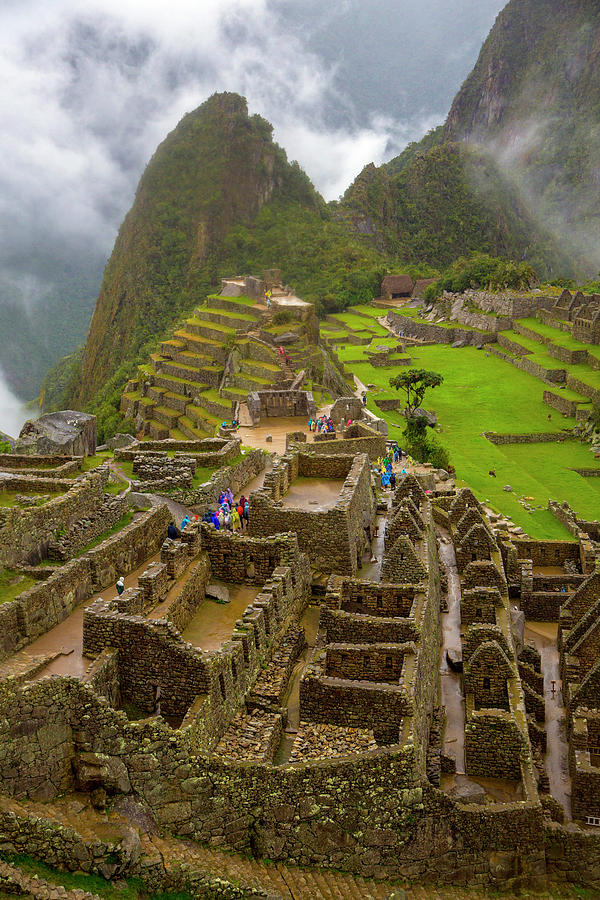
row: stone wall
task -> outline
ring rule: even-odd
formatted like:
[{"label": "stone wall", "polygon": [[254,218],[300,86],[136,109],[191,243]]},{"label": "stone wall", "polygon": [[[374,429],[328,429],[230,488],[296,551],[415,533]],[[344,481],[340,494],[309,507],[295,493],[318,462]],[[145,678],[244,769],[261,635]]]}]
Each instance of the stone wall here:
[{"label": "stone wall", "polygon": [[199,441],[186,440],[182,441],[171,439],[160,441],[142,441],[124,448],[115,449],[115,459],[133,460],[141,453],[154,453],[175,452],[175,456],[193,457],[198,467],[213,467],[220,466],[239,455],[242,441],[238,438],[227,439],[217,438],[207,438]]},{"label": "stone wall", "polygon": [[542,433],[538,432],[534,433],[514,434],[500,434],[496,432],[484,432],[483,434],[486,439],[495,445],[516,444],[524,444],[554,442],[560,442],[572,438],[572,433],[563,431],[552,433]]},{"label": "stone wall", "polygon": [[240,462],[234,465],[226,465],[213,474],[209,482],[196,488],[180,489],[171,492],[169,496],[173,499],[187,506],[195,508],[200,516],[209,509],[215,509],[221,492],[229,487],[236,497],[253,478],[266,468],[269,455],[263,450],[255,449],[245,454]]},{"label": "stone wall", "polygon": [[301,416],[308,419],[316,415],[316,405],[313,398],[312,392],[297,390],[267,390],[263,391],[251,391],[247,397],[247,404],[250,417],[255,425],[263,417],[294,417]]},{"label": "stone wall", "polygon": [[[24,563],[37,563],[46,556],[48,547],[60,530],[68,528],[77,521],[97,510],[103,504],[104,488],[108,480],[108,466],[103,466],[96,470],[68,485],[68,490],[60,496],[50,500],[41,506],[22,509],[16,507],[0,509],[0,562],[9,566]],[[47,479],[34,479],[34,488],[43,493],[43,485]],[[50,482],[59,485],[62,491],[65,487],[65,482]]]},{"label": "stone wall", "polygon": [[366,453],[371,461],[375,460],[386,453],[386,437],[370,428],[366,424],[358,423],[349,427],[333,440],[322,442],[306,442],[290,441],[286,449],[294,450],[300,453],[314,452],[323,454],[342,455],[355,455],[361,453]]},{"label": "stone wall", "polygon": [[80,558],[72,561],[57,569],[45,580],[35,585],[11,602],[0,605],[0,658],[5,658],[9,654],[27,645],[69,616],[76,606],[88,599],[97,591],[115,583],[119,575],[127,575],[158,550],[165,536],[169,515],[167,506],[155,508]]},{"label": "stone wall", "polygon": [[324,669],[327,676],[335,678],[377,682],[398,683],[401,676],[405,654],[415,652],[414,645],[401,645],[393,643],[369,643],[365,644],[343,643],[329,643],[326,648]]},{"label": "stone wall", "polygon": [[[253,493],[251,499],[250,534],[260,536],[288,532],[296,533],[314,568],[324,572],[356,573],[364,550],[369,543],[365,535],[370,532],[375,513],[368,456],[363,453],[354,457],[296,453],[286,453],[266,477],[262,490]],[[323,478],[345,478],[337,503],[325,511],[309,511],[298,508],[278,506],[278,501],[298,475]]]},{"label": "stone wall", "polygon": [[72,524],[66,532],[60,535],[48,545],[48,558],[52,560],[70,560],[89,544],[117,524],[124,516],[128,508],[127,496],[105,496],[100,506],[83,518]]},{"label": "stone wall", "polygon": [[387,320],[397,335],[401,335],[422,341],[451,344],[459,341],[467,345],[481,345],[497,340],[494,331],[479,331],[457,327],[450,327],[422,322],[418,322],[411,318],[390,311],[387,315]]},{"label": "stone wall", "polygon": [[543,393],[543,402],[549,406],[555,409],[562,414],[571,418],[575,418],[580,401],[568,400],[559,394],[554,392],[545,390]]},{"label": "stone wall", "polygon": [[510,713],[500,709],[486,709],[481,711],[473,710],[465,727],[465,756],[467,772],[475,776],[502,778],[521,781],[521,754],[524,749],[523,736]]}]

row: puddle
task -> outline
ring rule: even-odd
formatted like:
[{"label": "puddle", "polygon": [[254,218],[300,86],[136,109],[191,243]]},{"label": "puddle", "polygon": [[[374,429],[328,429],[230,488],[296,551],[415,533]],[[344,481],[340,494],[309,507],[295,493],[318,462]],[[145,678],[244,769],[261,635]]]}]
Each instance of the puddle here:
[{"label": "puddle", "polygon": [[546,711],[547,752],[545,756],[545,763],[548,776],[551,794],[562,806],[568,819],[572,819],[571,810],[571,782],[568,769],[568,759],[569,751],[564,720],[565,716],[559,667],[559,655],[557,642],[558,623],[526,622],[525,639],[533,643],[541,655],[541,664],[544,681],[544,695]]},{"label": "puddle", "polygon": [[286,495],[281,499],[281,503],[284,508],[292,508],[318,512],[330,509],[338,502],[340,493],[344,483],[344,479],[326,479],[301,476],[291,485]]},{"label": "puddle", "polygon": [[441,615],[442,642],[440,657],[440,664],[442,703],[446,717],[444,735],[443,751],[456,760],[456,774],[465,774],[464,739],[465,711],[461,685],[461,675],[450,670],[446,658],[446,650],[455,650],[462,653],[460,607],[460,584],[453,544],[441,542],[439,551],[440,561],[447,575],[448,581],[448,592],[447,596],[448,612]]},{"label": "puddle", "polygon": [[[263,417],[257,426],[240,426],[237,433],[241,439],[244,446],[256,447],[281,454],[285,453],[286,447],[286,435],[291,432],[304,432],[308,441],[313,441],[313,434],[308,431],[308,417],[302,416],[300,417]],[[268,434],[272,435],[272,442],[267,443],[265,439]]]},{"label": "puddle", "polygon": [[[34,656],[60,652],[65,655],[59,656],[34,675],[33,681],[51,674],[67,675],[81,678],[92,660],[82,656],[82,638],[83,614],[86,607],[100,597],[108,600],[117,596],[115,586],[111,585],[79,606],[62,622],[37,639],[10,659],[16,663],[28,656]],[[125,578],[125,588],[137,586],[138,578],[153,561],[161,560],[158,554],[150,558],[140,567]]]},{"label": "puddle", "polygon": [[249,585],[229,583],[213,580],[212,583],[225,585],[229,589],[230,603],[222,604],[205,598],[198,611],[192,618],[182,634],[183,638],[194,646],[206,651],[211,651],[219,649],[225,641],[230,640],[236,621],[241,618],[245,610],[254,600],[260,592],[261,588],[254,585]]}]

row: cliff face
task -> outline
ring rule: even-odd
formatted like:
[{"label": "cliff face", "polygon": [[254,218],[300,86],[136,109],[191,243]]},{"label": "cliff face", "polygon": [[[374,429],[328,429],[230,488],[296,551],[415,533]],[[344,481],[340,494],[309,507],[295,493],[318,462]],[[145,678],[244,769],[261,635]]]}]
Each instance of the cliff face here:
[{"label": "cliff face", "polygon": [[444,137],[484,147],[519,190],[538,220],[542,221],[567,245],[582,270],[596,272],[600,263],[600,247],[597,211],[600,199],[600,5],[594,0],[512,0],[500,14],[483,47],[476,66],[457,95],[447,119]]},{"label": "cliff face", "polygon": [[214,279],[223,241],[232,226],[250,224],[264,204],[283,198],[315,210],[321,202],[305,174],[288,163],[284,152],[272,141],[270,125],[258,116],[249,117],[245,100],[235,94],[216,94],[195,111],[185,116],[157,149],[140,180],[133,205],[121,227],[105,273],[88,334],[74,400],[80,405],[91,399],[126,357],[132,358],[143,343],[169,326],[183,310],[189,310]]},{"label": "cliff face", "polygon": [[341,214],[351,227],[371,240],[379,249],[394,253],[406,260],[444,268],[458,257],[476,251],[518,260],[526,259],[543,275],[569,270],[569,263],[550,236],[537,226],[518,194],[491,157],[479,148],[456,142],[439,142],[440,134],[426,139],[386,165],[378,168],[372,165],[365,168],[348,190],[341,205]]}]

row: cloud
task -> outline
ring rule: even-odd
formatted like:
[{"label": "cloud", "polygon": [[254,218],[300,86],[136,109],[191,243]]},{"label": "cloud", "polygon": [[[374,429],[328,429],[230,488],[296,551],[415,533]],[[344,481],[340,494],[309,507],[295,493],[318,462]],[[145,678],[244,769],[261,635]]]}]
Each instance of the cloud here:
[{"label": "cloud", "polygon": [[[339,196],[367,162],[382,163],[443,118],[448,106],[428,89],[439,77],[448,25],[445,0],[330,0],[325,14],[320,0],[132,0],[3,0],[0,9],[0,127],[3,161],[0,173],[0,218],[11,226],[0,231],[0,307],[21,294],[33,326],[43,331],[45,322],[32,311],[49,309],[47,297],[63,290],[66,275],[77,261],[76,292],[84,270],[95,274],[81,295],[86,310],[74,331],[69,313],[58,329],[64,336],[63,354],[82,339],[99,272],[110,252],[119,225],[131,202],[142,170],[159,143],[186,112],[195,109],[214,91],[233,90],[247,96],[249,108],[273,122],[276,138],[292,159],[297,159],[328,200]],[[473,10],[481,11],[483,35],[492,7],[500,9],[503,0],[460,0],[460,16],[466,25]],[[457,71],[455,88],[473,61],[471,49]],[[54,304],[52,316],[61,316],[60,304]],[[428,32],[433,36],[429,46],[421,38]],[[5,363],[0,335],[0,365]],[[448,40],[456,57],[458,43]],[[18,389],[17,375],[10,382]]]}]

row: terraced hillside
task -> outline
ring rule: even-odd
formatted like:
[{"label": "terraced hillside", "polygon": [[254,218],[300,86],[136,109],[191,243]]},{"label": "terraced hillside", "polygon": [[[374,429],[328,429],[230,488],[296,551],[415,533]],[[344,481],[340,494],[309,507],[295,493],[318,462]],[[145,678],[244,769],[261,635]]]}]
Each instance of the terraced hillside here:
[{"label": "terraced hillside", "polygon": [[[600,464],[586,443],[582,443],[571,434],[579,419],[587,416],[593,402],[600,401],[600,347],[579,342],[565,328],[569,323],[556,323],[557,327],[534,318],[515,320],[512,330],[501,331],[497,343],[486,343],[483,349],[419,342],[391,336],[376,319],[381,311],[368,307],[357,307],[327,320],[320,329],[348,375],[354,375],[365,385],[374,385],[368,392],[368,408],[387,420],[391,436],[402,441],[404,426],[399,395],[390,389],[389,380],[402,364],[441,372],[445,383],[429,395],[425,405],[438,413],[438,440],[447,447],[459,478],[500,513],[505,514],[534,538],[568,538],[568,533],[547,509],[548,499],[566,500],[584,517],[597,519],[600,501]],[[414,307],[403,307],[402,312],[417,320],[423,313]],[[391,349],[387,355],[381,351],[386,345]],[[456,325],[466,331],[469,326]]]},{"label": "terraced hillside", "polygon": [[284,386],[294,378],[294,364],[301,362],[306,349],[306,342],[301,339],[290,350],[294,355],[291,366],[287,367],[278,357],[275,349],[265,338],[265,333],[276,333],[279,326],[273,325],[266,308],[246,297],[210,296],[181,327],[175,330],[172,338],[163,342],[159,352],[151,356],[149,363],[139,367],[137,377],[127,384],[121,408],[125,416],[134,420],[139,431],[153,439],[195,439],[213,435],[222,421],[236,417],[239,404],[245,401],[249,392]]}]

